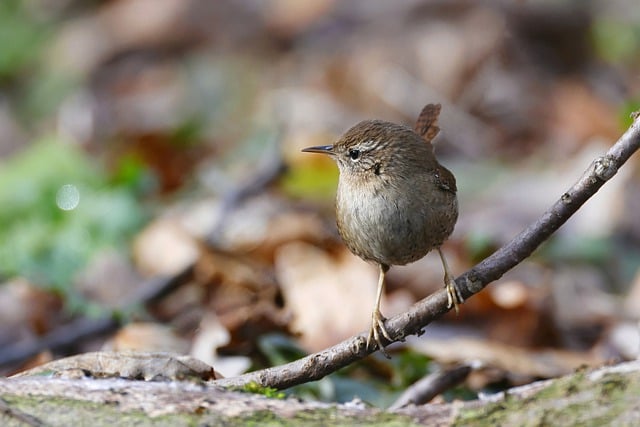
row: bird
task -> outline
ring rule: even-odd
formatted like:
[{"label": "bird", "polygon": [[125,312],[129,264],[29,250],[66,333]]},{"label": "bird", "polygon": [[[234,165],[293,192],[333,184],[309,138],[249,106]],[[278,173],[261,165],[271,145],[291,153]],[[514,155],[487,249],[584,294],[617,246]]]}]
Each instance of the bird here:
[{"label": "bird", "polygon": [[428,104],[422,110],[414,128],[381,120],[364,120],[347,130],[334,144],[304,148],[302,152],[327,154],[338,164],[339,176],[336,197],[336,219],[338,232],[348,249],[363,260],[377,264],[379,272],[375,303],[371,317],[371,325],[367,339],[367,349],[372,345],[389,358],[384,348],[383,336],[388,342],[394,342],[384,323],[386,319],[379,309],[385,286],[385,275],[391,266],[412,263],[422,258],[433,249],[438,250],[444,271],[444,281],[448,299],[448,308],[454,307],[457,313],[458,307],[464,300],[454,280],[441,247],[453,231],[458,217],[457,187],[454,175],[437,161],[431,142],[440,131],[437,122],[441,109],[441,104]]}]

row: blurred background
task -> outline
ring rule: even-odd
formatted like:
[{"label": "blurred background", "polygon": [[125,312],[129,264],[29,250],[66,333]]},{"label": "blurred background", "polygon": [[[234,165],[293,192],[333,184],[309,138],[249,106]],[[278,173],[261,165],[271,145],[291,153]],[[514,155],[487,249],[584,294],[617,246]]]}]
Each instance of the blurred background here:
[{"label": "blurred background", "polygon": [[[329,144],[360,119],[376,118],[412,125],[425,103],[443,104],[436,154],[458,179],[461,218],[444,250],[458,275],[494,251],[544,212],[629,126],[629,113],[640,108],[640,10],[634,0],[464,1],[206,0],[5,0],[0,3],[0,362],[4,375],[57,357],[100,349],[170,350],[202,359],[227,376],[284,362],[337,343],[368,328],[378,270],[348,252],[335,232],[333,206],[338,168],[328,159],[299,152],[305,146]],[[405,386],[426,374],[456,364],[474,362],[477,368],[464,384],[440,398],[451,399],[569,373],[580,366],[637,358],[639,349],[640,277],[640,172],[637,155],[549,241],[528,260],[464,304],[459,316],[449,315],[429,326],[423,336],[389,348],[395,356],[389,361],[377,355],[315,383],[292,389],[292,394],[343,402],[356,396],[378,405],[388,405]],[[393,315],[442,287],[442,270],[436,253],[418,262],[390,269],[383,313]]]}]

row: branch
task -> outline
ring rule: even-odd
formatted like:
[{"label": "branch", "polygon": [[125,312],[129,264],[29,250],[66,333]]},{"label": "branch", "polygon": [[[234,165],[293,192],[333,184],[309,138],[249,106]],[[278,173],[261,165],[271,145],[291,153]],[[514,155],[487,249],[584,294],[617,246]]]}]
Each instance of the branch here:
[{"label": "branch", "polygon": [[[603,184],[614,176],[618,170],[640,146],[640,112],[633,115],[634,122],[621,138],[608,151],[605,155],[593,161],[580,179],[569,189],[537,220],[504,246],[456,279],[456,284],[462,296],[467,299],[501,276],[526,258],[558,229],[592,196],[598,191]],[[363,332],[332,347],[287,364],[245,374],[240,376],[218,380],[213,383],[222,386],[241,386],[254,381],[262,386],[284,389],[299,384],[319,379],[372,353],[366,346],[366,333]],[[408,311],[395,316],[386,322],[386,328],[396,342],[408,335],[421,334],[424,327],[447,312],[447,295],[443,289],[414,304]]]},{"label": "branch", "polygon": [[407,388],[388,409],[390,411],[396,411],[410,405],[422,405],[430,401],[438,395],[460,384],[466,380],[473,369],[470,365],[464,364],[442,371],[435,372],[419,380]]}]

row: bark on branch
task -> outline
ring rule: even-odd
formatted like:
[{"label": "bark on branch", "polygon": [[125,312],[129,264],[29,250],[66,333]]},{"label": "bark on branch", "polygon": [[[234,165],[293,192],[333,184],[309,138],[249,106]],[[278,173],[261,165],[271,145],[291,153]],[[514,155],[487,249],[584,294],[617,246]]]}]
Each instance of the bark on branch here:
[{"label": "bark on branch", "polygon": [[[504,274],[529,256],[562,225],[592,196],[608,181],[640,146],[640,113],[634,113],[634,123],[609,150],[605,155],[594,160],[577,182],[570,188],[536,221],[501,248],[456,279],[456,283],[463,297],[467,299]],[[319,379],[372,353],[366,346],[366,333],[364,332],[332,347],[287,364],[249,373],[236,377],[217,380],[215,384],[223,386],[240,386],[253,382],[269,387],[283,389],[299,384]],[[405,336],[422,333],[424,327],[448,311],[446,293],[443,289],[416,303],[406,312],[395,316],[386,322],[386,328],[396,342],[402,340]]]}]

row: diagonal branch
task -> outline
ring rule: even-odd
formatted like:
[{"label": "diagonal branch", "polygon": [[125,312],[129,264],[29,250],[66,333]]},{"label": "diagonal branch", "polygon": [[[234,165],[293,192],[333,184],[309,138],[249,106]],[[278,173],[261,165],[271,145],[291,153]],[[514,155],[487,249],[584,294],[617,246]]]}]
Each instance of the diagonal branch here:
[{"label": "diagonal branch", "polygon": [[[462,296],[467,299],[501,276],[526,258],[558,229],[592,196],[610,179],[616,174],[618,170],[640,146],[640,112],[633,114],[634,122],[621,138],[611,147],[605,155],[593,161],[580,179],[569,189],[537,220],[504,246],[456,279],[457,286]],[[214,381],[217,386],[240,386],[253,382],[262,386],[283,389],[299,384],[319,379],[370,354],[372,350],[366,350],[366,333],[361,333],[332,347],[287,364],[249,373],[240,376]],[[406,312],[395,316],[386,322],[386,328],[396,341],[402,340],[404,336],[422,333],[423,328],[448,311],[447,306],[447,296],[444,289],[416,303]]]}]

